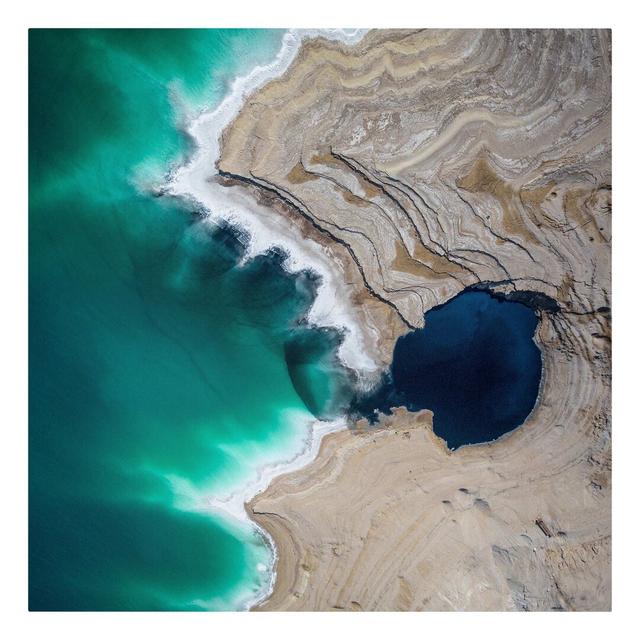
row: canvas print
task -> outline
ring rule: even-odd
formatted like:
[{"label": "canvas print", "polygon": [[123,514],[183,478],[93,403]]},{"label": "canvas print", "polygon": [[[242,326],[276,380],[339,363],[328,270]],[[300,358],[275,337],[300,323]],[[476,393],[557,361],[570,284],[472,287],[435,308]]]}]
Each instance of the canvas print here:
[{"label": "canvas print", "polygon": [[599,611],[611,609],[611,31],[592,29],[335,29],[308,30],[150,29],[32,29],[29,33],[29,608],[33,611]]}]

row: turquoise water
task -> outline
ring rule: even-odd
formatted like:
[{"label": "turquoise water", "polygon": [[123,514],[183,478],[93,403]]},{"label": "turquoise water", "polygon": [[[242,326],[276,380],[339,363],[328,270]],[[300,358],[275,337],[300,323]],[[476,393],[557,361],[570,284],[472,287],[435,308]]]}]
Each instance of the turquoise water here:
[{"label": "turquoise water", "polygon": [[275,57],[283,32],[208,30],[31,30],[29,40],[29,184],[30,206],[29,229],[29,412],[29,601],[31,610],[150,610],[235,609],[267,585],[271,550],[250,526],[210,508],[209,499],[223,496],[250,476],[257,463],[285,458],[300,447],[307,418],[335,415],[345,397],[346,379],[335,361],[336,335],[300,327],[299,321],[312,300],[315,282],[307,273],[292,277],[282,270],[277,252],[239,266],[243,240],[231,229],[213,227],[176,201],[145,194],[134,185],[142,179],[156,178],[189,155],[189,142],[178,126],[190,113],[221,101],[234,77]]}]

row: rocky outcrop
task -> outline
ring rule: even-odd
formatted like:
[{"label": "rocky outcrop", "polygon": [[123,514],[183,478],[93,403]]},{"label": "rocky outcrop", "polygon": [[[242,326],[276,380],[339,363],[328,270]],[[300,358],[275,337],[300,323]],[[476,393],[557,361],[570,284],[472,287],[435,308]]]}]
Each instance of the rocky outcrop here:
[{"label": "rocky outcrop", "polygon": [[305,43],[288,73],[254,93],[224,135],[219,167],[223,181],[242,184],[324,245],[342,267],[362,323],[372,334],[381,364],[388,363],[397,336],[424,323],[424,313],[469,286],[482,287],[536,306],[542,319],[537,338],[545,357],[545,378],[537,408],[522,428],[495,443],[448,452],[430,431],[428,418],[398,412],[381,431],[329,435],[314,465],[277,481],[251,505],[259,520],[290,553],[281,553],[278,584],[268,608],[503,609],[608,608],[610,600],[610,324],[611,156],[610,31],[372,31],[354,48],[318,39]]}]

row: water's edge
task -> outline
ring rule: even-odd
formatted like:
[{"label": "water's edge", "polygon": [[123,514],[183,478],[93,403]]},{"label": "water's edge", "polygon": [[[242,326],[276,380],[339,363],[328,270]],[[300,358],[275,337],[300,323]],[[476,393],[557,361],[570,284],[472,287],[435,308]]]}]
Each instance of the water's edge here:
[{"label": "water's edge", "polygon": [[[375,378],[379,371],[374,358],[367,353],[366,344],[347,295],[339,296],[342,286],[342,273],[314,241],[306,239],[286,226],[277,214],[259,205],[241,190],[221,186],[211,182],[220,152],[220,138],[223,131],[234,119],[250,94],[271,80],[284,74],[296,57],[304,39],[320,36],[347,44],[357,43],[366,33],[366,29],[345,30],[326,29],[322,30],[288,30],[284,36],[277,56],[270,64],[256,67],[246,76],[236,78],[227,96],[214,110],[201,112],[185,128],[193,144],[192,155],[184,165],[176,167],[168,176],[166,184],[152,190],[155,194],[166,193],[202,210],[211,222],[224,222],[247,234],[248,244],[244,262],[275,248],[283,250],[287,257],[282,266],[290,275],[309,270],[320,277],[320,284],[305,320],[310,327],[336,328],[343,337],[337,356],[345,366],[359,375],[363,384]],[[271,594],[276,581],[277,547],[270,534],[256,523],[247,512],[246,506],[253,497],[265,490],[274,478],[306,466],[317,456],[323,436],[347,428],[346,419],[310,420],[305,427],[307,435],[302,449],[289,459],[257,468],[256,477],[237,488],[224,499],[211,499],[210,508],[232,518],[250,524],[271,550],[268,583],[264,591],[240,603],[240,608],[248,610],[265,601]]]}]

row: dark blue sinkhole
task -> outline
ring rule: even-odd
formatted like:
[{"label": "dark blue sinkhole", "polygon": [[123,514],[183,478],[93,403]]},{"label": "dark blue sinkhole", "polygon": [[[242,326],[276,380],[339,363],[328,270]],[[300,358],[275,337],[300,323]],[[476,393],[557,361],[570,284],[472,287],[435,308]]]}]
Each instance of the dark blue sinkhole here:
[{"label": "dark blue sinkhole", "polygon": [[468,290],[444,304],[425,313],[425,328],[407,334],[398,340],[394,351],[392,365],[381,386],[372,393],[355,399],[352,405],[354,413],[376,421],[379,412],[390,414],[390,408],[403,406],[412,412],[430,408],[434,415],[433,426],[436,434],[446,440],[448,447],[453,450],[463,445],[490,442],[524,423],[536,403],[542,372],[541,353],[533,339],[538,320],[535,309],[520,302],[509,301],[479,290]]}]

